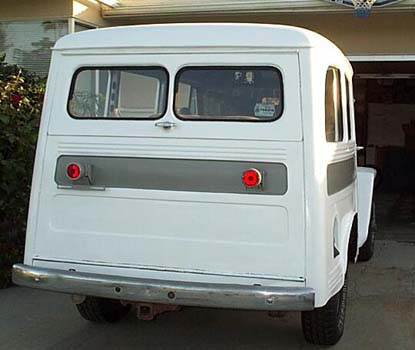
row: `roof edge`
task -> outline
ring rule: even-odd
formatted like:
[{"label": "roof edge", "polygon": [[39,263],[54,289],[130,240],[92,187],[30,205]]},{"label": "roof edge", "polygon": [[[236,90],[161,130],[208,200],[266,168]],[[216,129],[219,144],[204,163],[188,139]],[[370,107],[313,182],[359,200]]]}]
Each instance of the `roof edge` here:
[{"label": "roof edge", "polygon": [[[111,27],[79,32],[64,36],[55,43],[54,50],[108,47],[140,47],[147,48],[160,46],[167,47],[184,47],[188,46],[221,47],[241,47],[245,46],[254,47],[282,47],[286,46],[293,47],[310,47],[317,43],[320,45],[324,43],[337,47],[330,41],[319,34],[306,29],[292,26],[249,23],[176,23],[172,24],[157,24]],[[172,35],[177,35],[178,41],[183,40],[183,46],[171,40]],[[254,40],[252,36],[252,29],[260,32]],[[285,35],[277,35],[279,31]]]}]

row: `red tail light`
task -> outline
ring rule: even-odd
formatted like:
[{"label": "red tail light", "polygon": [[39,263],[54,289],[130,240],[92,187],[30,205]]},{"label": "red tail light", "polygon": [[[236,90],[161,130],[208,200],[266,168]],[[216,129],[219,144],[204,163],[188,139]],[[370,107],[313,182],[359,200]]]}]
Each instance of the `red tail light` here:
[{"label": "red tail light", "polygon": [[81,177],[82,173],[82,169],[81,166],[75,163],[69,163],[66,169],[67,176],[72,180],[77,180]]},{"label": "red tail light", "polygon": [[243,184],[247,187],[255,187],[260,185],[262,181],[262,176],[259,170],[255,169],[256,168],[252,168],[247,170],[243,173],[242,178]]}]

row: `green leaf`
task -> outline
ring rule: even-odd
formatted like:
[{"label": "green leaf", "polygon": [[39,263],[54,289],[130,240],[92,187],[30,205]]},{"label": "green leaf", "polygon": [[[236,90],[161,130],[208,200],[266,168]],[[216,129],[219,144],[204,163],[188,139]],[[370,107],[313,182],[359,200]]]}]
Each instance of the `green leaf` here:
[{"label": "green leaf", "polygon": [[0,115],[0,122],[2,122],[4,124],[8,124],[10,120],[10,118],[9,117],[4,115]]}]

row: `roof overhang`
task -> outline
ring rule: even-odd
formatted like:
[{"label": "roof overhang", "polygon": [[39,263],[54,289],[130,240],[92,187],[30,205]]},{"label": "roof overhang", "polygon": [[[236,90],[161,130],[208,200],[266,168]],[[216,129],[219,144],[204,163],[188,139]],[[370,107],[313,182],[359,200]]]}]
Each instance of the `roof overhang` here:
[{"label": "roof overhang", "polygon": [[[351,12],[352,0],[285,0],[281,1],[273,0],[204,0],[206,1],[177,0],[173,2],[161,0],[143,0],[139,1],[129,0],[124,0],[119,6],[103,10],[103,17],[107,19],[120,19],[125,18],[148,19],[156,18],[161,19],[176,17],[197,17],[204,18],[213,16],[217,17],[224,16],[270,14],[299,13],[324,13]],[[377,4],[374,7],[374,11],[380,11],[385,12],[414,10],[415,6],[415,0],[377,0]]]},{"label": "roof overhang", "polygon": [[[379,8],[389,6],[397,3],[402,1],[404,0],[377,0],[372,4],[373,8]],[[355,6],[352,0],[325,0],[332,3],[333,3],[350,7],[354,7]]]}]

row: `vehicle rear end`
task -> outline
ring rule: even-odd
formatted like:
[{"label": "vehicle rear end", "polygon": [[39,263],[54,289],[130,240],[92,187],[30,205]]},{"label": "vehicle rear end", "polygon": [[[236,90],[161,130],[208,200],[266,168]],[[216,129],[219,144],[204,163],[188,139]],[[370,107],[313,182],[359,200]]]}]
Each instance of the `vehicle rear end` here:
[{"label": "vehicle rear end", "polygon": [[[161,45],[119,48],[115,45],[90,49],[58,45],[53,56],[37,152],[28,226],[25,264],[15,267],[15,281],[19,284],[71,294],[115,299],[132,302],[271,310],[308,310],[314,308],[314,291],[306,287],[304,169],[299,48],[263,50],[258,47],[199,47],[183,42],[179,32],[173,36],[171,48]],[[163,30],[156,30],[152,40],[162,40]]]}]

